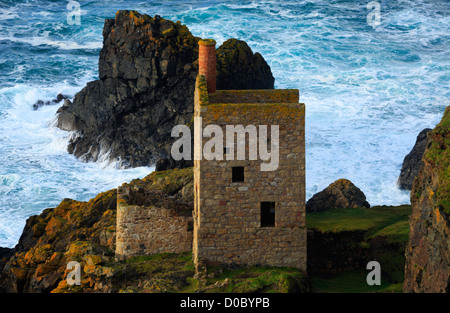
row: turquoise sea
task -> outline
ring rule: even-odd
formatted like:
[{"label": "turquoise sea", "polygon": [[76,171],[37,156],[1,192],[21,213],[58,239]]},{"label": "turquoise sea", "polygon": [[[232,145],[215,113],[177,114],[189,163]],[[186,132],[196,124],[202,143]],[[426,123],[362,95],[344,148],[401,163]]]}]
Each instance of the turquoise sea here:
[{"label": "turquoise sea", "polygon": [[68,23],[73,1],[51,0],[0,1],[0,246],[12,247],[16,244],[28,217],[56,205],[64,198],[87,200],[99,193],[151,172],[152,168],[121,169],[107,162],[83,163],[67,153],[66,147],[69,134],[54,127],[54,116],[59,105],[43,107],[35,112],[31,106],[38,100],[51,101],[59,92],[73,97],[88,82],[97,78],[98,55],[102,45],[102,29],[105,18],[113,18],[117,10],[128,9],[185,23],[195,36],[213,38],[220,44],[230,37],[245,40],[255,52],[260,52],[271,67],[277,88],[299,88],[301,102],[306,103],[306,188],[308,198],[338,178],[348,178],[365,193],[370,204],[398,205],[409,202],[409,192],[399,190],[396,183],[404,156],[410,151],[419,132],[438,123],[450,101],[450,2],[446,0],[418,0],[414,1],[392,0],[378,1],[380,24],[376,25],[367,16],[374,13],[373,7],[367,7],[368,1],[321,0],[315,1],[277,0],[251,1],[208,1],[204,0],[178,1],[97,1],[77,1],[81,8],[79,25]]}]

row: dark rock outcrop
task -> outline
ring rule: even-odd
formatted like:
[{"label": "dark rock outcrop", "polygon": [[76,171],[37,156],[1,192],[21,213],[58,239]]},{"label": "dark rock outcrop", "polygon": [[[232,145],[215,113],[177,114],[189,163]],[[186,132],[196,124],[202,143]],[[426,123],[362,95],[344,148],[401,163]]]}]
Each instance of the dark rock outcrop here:
[{"label": "dark rock outcrop", "polygon": [[406,258],[405,277],[403,288],[404,292],[450,292],[450,106],[448,106],[441,121],[428,135],[429,141],[422,159],[423,165],[414,181],[411,194],[412,213],[410,217],[410,235],[405,254]]},{"label": "dark rock outcrop", "polygon": [[421,166],[423,165],[422,158],[428,141],[427,136],[428,132],[432,130],[429,128],[425,128],[427,129],[422,130],[417,137],[416,142],[409,154],[405,156],[398,181],[398,184],[401,189],[411,190],[414,179],[417,175]]},{"label": "dark rock outcrop", "polygon": [[181,160],[177,161],[171,158],[162,158],[164,159],[159,159],[156,163],[155,167],[155,171],[163,171],[176,168],[183,168],[190,167],[191,161],[185,160]]},{"label": "dark rock outcrop", "polygon": [[366,200],[364,193],[350,181],[345,179],[339,179],[331,184],[322,191],[316,194],[306,202],[306,212],[317,212],[324,211],[336,208],[351,208],[364,207],[369,208],[370,204]]},{"label": "dark rock outcrop", "polygon": [[258,89],[274,89],[274,78],[268,65],[262,56],[258,53],[253,54],[251,48],[243,41],[235,39],[229,39],[222,44],[216,51],[217,61],[217,90]]},{"label": "dark rock outcrop", "polygon": [[[97,161],[103,157],[109,160],[119,161],[122,167],[131,167],[155,165],[159,159],[170,159],[170,148],[175,138],[170,137],[173,126],[180,124],[189,124],[193,115],[193,100],[195,80],[198,70],[198,37],[194,37],[184,25],[155,16],[142,15],[134,11],[118,11],[114,19],[106,19],[103,31],[103,47],[100,53],[99,66],[99,80],[91,82],[74,97],[73,103],[59,109],[58,127],[68,131],[74,131],[67,150],[83,161]],[[219,47],[218,54],[230,56],[220,61],[218,67],[218,85],[228,89],[235,87],[240,89],[261,88],[273,88],[273,77],[269,67],[259,54],[254,54],[246,44],[237,40],[228,41],[224,48]],[[236,67],[246,78],[239,74],[239,86],[231,85],[237,72],[229,70]],[[191,166],[193,162],[188,162],[183,166]],[[180,165],[169,161],[170,166]]]},{"label": "dark rock outcrop", "polygon": [[64,100],[70,101],[68,100],[68,96],[62,94],[58,94],[54,100],[48,101],[39,100],[35,103],[33,105],[33,110],[37,110],[41,107],[45,105],[55,105],[59,103]]},{"label": "dark rock outcrop", "polygon": [[0,247],[0,259],[4,258],[5,257],[9,257],[9,256],[13,251],[14,250],[10,248],[6,248]]}]

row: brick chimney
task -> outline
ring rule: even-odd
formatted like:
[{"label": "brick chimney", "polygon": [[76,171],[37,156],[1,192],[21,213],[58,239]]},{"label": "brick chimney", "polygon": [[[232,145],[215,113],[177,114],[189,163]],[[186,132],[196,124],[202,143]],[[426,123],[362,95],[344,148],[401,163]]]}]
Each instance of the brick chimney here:
[{"label": "brick chimney", "polygon": [[204,75],[206,79],[207,83],[207,87],[208,93],[214,93],[216,90],[216,57],[215,46],[216,42],[212,39],[201,39],[199,42],[199,75]]}]

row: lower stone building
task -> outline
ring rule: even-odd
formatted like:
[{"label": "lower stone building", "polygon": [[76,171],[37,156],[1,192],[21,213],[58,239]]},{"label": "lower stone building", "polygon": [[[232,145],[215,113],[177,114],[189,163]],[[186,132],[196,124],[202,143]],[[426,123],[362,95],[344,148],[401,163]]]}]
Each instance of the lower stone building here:
[{"label": "lower stone building", "polygon": [[192,250],[193,232],[192,206],[186,204],[174,198],[169,196],[164,192],[160,190],[149,190],[135,186],[124,185],[118,188],[117,197],[116,252],[115,250],[116,259],[123,260],[130,257],[142,255],[150,255],[160,253],[178,253]]}]

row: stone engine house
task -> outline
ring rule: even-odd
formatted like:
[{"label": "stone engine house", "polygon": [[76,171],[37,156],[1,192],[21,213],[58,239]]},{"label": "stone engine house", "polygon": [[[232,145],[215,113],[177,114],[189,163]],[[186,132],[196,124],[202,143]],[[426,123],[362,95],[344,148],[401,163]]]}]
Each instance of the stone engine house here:
[{"label": "stone engine house", "polygon": [[[257,126],[267,125],[268,129],[277,124],[279,132],[278,151],[278,166],[273,170],[261,171],[261,164],[269,162],[260,158],[249,158],[250,142],[245,143],[245,160],[234,157],[239,148],[224,141],[224,159],[208,158],[197,155],[194,159],[194,210],[191,216],[183,211],[164,208],[162,212],[148,211],[142,213],[138,206],[125,203],[124,190],[119,188],[116,251],[116,256],[124,258],[134,255],[167,252],[182,252],[192,250],[195,266],[212,265],[259,265],[295,267],[306,271],[306,242],[307,238],[305,220],[305,106],[299,102],[299,93],[297,89],[251,90],[216,90],[216,56],[214,39],[199,40],[199,72],[195,85],[194,119],[201,118],[202,131],[209,125],[218,125],[225,135],[227,125]],[[194,156],[210,140],[200,135],[196,124],[194,144]],[[145,234],[135,233],[134,229],[144,229],[149,232]],[[159,245],[146,243],[150,239]],[[274,139],[269,137],[267,143]]]}]

